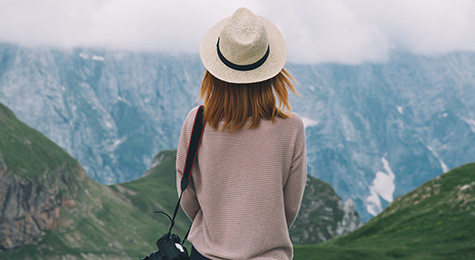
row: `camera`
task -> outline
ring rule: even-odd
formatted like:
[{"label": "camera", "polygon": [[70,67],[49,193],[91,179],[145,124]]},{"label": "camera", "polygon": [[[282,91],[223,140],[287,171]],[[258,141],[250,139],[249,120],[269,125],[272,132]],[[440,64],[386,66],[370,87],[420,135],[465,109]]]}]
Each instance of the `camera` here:
[{"label": "camera", "polygon": [[181,240],[178,235],[174,234],[167,233],[159,239],[158,238],[157,244],[158,250],[143,258],[140,260],[188,260],[189,258],[188,253],[185,247],[181,244]]}]

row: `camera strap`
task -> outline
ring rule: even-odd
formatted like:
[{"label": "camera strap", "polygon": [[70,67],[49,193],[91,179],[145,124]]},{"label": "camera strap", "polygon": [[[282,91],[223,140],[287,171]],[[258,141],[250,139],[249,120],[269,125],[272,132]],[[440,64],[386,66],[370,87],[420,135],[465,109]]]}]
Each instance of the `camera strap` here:
[{"label": "camera strap", "polygon": [[186,161],[181,182],[181,188],[182,192],[187,188],[191,175],[191,171],[197,156],[199,147],[201,143],[205,125],[203,121],[204,106],[200,106],[196,114],[193,127],[187,154]]},{"label": "camera strap", "polygon": [[[203,135],[205,126],[205,123],[203,119],[204,108],[205,107],[201,105],[198,109],[195,118],[193,127],[186,158],[185,165],[183,172],[183,176],[181,180],[181,192],[174,212],[169,231],[170,236],[172,230],[177,213],[180,206],[181,199],[184,191],[187,188],[191,175],[192,168],[196,159]],[[184,238],[182,244],[186,239],[189,233],[191,226]]]}]

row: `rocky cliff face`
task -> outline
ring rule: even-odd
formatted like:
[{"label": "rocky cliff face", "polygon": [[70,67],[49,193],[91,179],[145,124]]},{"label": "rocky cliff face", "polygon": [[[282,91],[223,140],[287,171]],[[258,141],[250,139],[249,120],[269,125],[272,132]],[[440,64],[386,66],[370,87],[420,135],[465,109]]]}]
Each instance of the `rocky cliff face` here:
[{"label": "rocky cliff face", "polygon": [[[298,81],[297,88],[301,96],[291,98],[292,109],[305,119],[309,173],[330,184],[344,201],[352,199],[362,219],[366,221],[379,213],[398,196],[406,193],[439,174],[459,165],[473,161],[475,154],[475,111],[475,52],[464,52],[431,57],[413,55],[406,53],[394,53],[387,62],[356,65],[327,64],[311,65],[292,64],[290,71]],[[14,45],[0,44],[0,101],[8,105],[21,119],[44,133],[78,160],[90,176],[101,183],[117,183],[137,178],[146,170],[154,154],[161,150],[175,148],[183,120],[189,110],[197,104],[200,84],[204,70],[198,56],[174,55],[155,53],[141,53],[86,49],[63,50],[40,48],[26,48]]]},{"label": "rocky cliff face", "polygon": [[335,192],[329,184],[321,181],[313,177],[308,176],[301,208],[298,216],[294,224],[290,230],[291,239],[294,244],[314,244],[323,242],[330,239],[350,232],[361,226],[361,220],[358,214],[355,210],[354,202],[350,199],[343,203],[341,198]]},{"label": "rocky cliff face", "polygon": [[67,182],[68,178],[64,178],[64,172],[58,171],[60,183],[56,183],[47,185],[35,178],[23,178],[19,176],[6,173],[7,166],[0,153],[0,207],[1,211],[0,220],[0,250],[16,248],[26,244],[30,244],[40,239],[46,230],[54,228],[60,215],[60,207],[74,207],[73,194],[77,191],[77,187]]},{"label": "rocky cliff face", "polygon": [[63,207],[70,207],[75,205],[74,199],[81,186],[81,182],[86,176],[79,164],[59,147],[50,141],[40,133],[19,121],[9,109],[0,104],[0,231],[0,250],[11,249],[37,241],[43,236],[44,232],[56,227]]},{"label": "rocky cliff face", "polygon": [[302,97],[293,99],[293,108],[308,121],[306,132],[309,170],[313,176],[331,184],[339,195],[345,200],[351,197],[364,221],[378,214],[397,197],[406,193],[439,174],[459,165],[473,161],[475,157],[475,110],[475,53],[456,53],[440,56],[417,56],[404,53],[395,53],[388,62],[379,64],[365,64],[354,66],[335,64],[309,65],[298,65],[294,66],[296,76],[301,84],[300,93]]},{"label": "rocky cliff face", "polygon": [[6,176],[5,173],[0,171],[0,206],[2,210],[2,214],[0,218],[0,249],[10,249],[36,241],[41,237],[42,232],[55,226],[56,220],[59,216],[59,209],[60,201],[56,198],[57,192],[43,189],[42,185],[31,180],[22,180],[20,177]]},{"label": "rocky cliff face", "polygon": [[146,53],[114,52],[79,49],[72,50],[32,49],[0,43],[0,101],[12,109],[20,119],[43,133],[78,160],[89,175],[97,181],[107,184],[118,183],[138,178],[150,164],[152,157],[161,150],[175,148],[183,120],[191,107],[198,103],[199,86],[204,70],[198,57]]}]

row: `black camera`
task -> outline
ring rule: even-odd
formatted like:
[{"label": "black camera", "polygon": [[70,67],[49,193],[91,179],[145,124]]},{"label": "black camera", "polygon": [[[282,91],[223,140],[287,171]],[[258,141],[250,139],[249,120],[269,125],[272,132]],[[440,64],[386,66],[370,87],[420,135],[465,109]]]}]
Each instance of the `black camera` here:
[{"label": "black camera", "polygon": [[143,258],[140,260],[188,260],[189,258],[188,253],[185,247],[181,244],[181,240],[178,235],[174,234],[167,233],[159,239],[158,238],[157,244],[158,250]]}]

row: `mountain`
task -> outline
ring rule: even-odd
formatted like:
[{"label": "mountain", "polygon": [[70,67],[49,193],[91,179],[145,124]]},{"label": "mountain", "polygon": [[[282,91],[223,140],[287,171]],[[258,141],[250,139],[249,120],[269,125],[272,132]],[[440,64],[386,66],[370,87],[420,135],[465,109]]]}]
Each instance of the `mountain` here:
[{"label": "mountain", "polygon": [[[393,53],[387,62],[356,65],[328,64],[289,64],[289,70],[297,80],[297,88],[301,96],[291,98],[292,108],[303,117],[306,124],[307,146],[309,173],[332,186],[344,201],[351,199],[364,223],[378,214],[397,197],[410,191],[447,170],[472,161],[475,154],[475,102],[475,52],[460,52],[436,56],[413,55],[408,53]],[[53,140],[79,161],[88,175],[100,183],[111,184],[132,180],[141,176],[157,153],[162,150],[175,149],[183,120],[190,109],[198,103],[199,88],[204,70],[197,55],[187,55],[131,52],[80,48],[67,50],[44,48],[29,48],[0,42],[0,101],[9,106],[21,119]]]},{"label": "mountain", "polygon": [[[19,121],[10,110],[0,104],[0,208],[2,209],[0,217],[0,259],[123,259],[138,258],[155,250],[154,242],[159,234],[166,232],[168,223],[158,221],[139,209],[133,204],[118,197],[113,188],[98,184],[86,175],[77,161],[71,157],[63,150],[40,133]],[[162,210],[171,210],[161,207]]]},{"label": "mountain", "polygon": [[[150,167],[141,178],[128,182],[106,186],[98,183],[86,175],[78,162],[42,134],[19,121],[8,108],[0,103],[0,209],[0,259],[123,259],[140,258],[156,250],[154,241],[168,231],[169,221],[165,215],[155,213],[155,211],[173,212],[177,199],[175,184],[175,168],[176,150],[162,151],[155,156]],[[302,210],[291,230],[291,236],[294,243],[306,244],[324,241],[351,231],[358,227],[361,222],[350,200],[343,204],[330,185],[309,176],[303,201]],[[174,231],[183,236],[191,223],[183,212],[178,213]]]},{"label": "mountain", "polygon": [[293,98],[293,108],[310,121],[306,130],[309,165],[309,172],[332,185],[343,199],[352,198],[355,202],[357,210],[365,221],[381,212],[394,198],[410,191],[451,168],[474,161],[475,155],[475,148],[472,144],[475,140],[475,53],[458,53],[430,57],[396,53],[388,62],[381,64],[366,64],[354,66],[334,64],[314,65],[293,65],[296,76],[300,83],[300,92],[303,98]]},{"label": "mountain", "polygon": [[61,149],[38,132],[28,127],[17,120],[13,113],[0,103],[0,203],[1,207],[0,226],[0,249],[10,249],[26,243],[36,241],[45,230],[51,229],[59,224],[56,218],[62,213],[60,207],[74,204],[74,200],[82,189],[81,182],[87,178],[78,163]]},{"label": "mountain", "polygon": [[290,234],[293,244],[317,244],[350,232],[361,226],[361,220],[355,209],[354,202],[350,199],[344,202],[334,191],[330,184],[324,182],[312,176],[308,176],[302,203],[298,217],[290,229]]},{"label": "mountain", "polygon": [[454,169],[439,176],[425,183],[421,186],[405,195],[397,198],[380,214],[355,231],[322,244],[314,246],[298,246],[295,250],[295,259],[376,259],[380,260],[389,259],[426,259],[430,260],[445,259],[475,259],[475,188],[475,163],[470,163]]},{"label": "mountain", "polygon": [[147,53],[113,52],[80,49],[68,50],[49,49],[45,48],[33,49],[7,44],[0,44],[0,101],[12,109],[20,119],[46,135],[80,162],[89,176],[104,184],[118,183],[138,178],[149,166],[154,155],[162,150],[175,148],[183,120],[191,106],[197,103],[198,87],[201,80],[201,63],[197,57],[167,55],[163,54],[151,55]]}]

